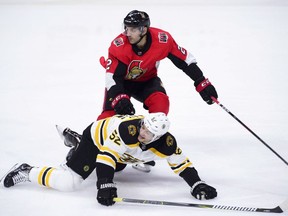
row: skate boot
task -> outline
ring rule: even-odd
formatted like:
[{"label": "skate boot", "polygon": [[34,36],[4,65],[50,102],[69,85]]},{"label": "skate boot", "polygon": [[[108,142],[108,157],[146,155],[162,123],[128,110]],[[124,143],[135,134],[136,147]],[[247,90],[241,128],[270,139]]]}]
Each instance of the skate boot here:
[{"label": "skate boot", "polygon": [[133,168],[139,171],[146,172],[147,172],[147,173],[151,171],[152,167],[155,166],[156,162],[155,164],[155,161],[150,161],[142,164],[138,164],[132,165]]},{"label": "skate boot", "polygon": [[6,175],[0,180],[4,179],[4,186],[8,188],[17,184],[23,182],[29,181],[29,173],[32,168],[31,166],[25,163],[24,163],[20,165],[19,164],[15,164]]},{"label": "skate boot", "polygon": [[64,129],[60,126],[56,125],[56,128],[61,138],[66,146],[71,148],[68,153],[66,157],[66,161],[70,160],[70,159],[78,147],[79,144],[82,138],[82,135],[78,134],[77,132],[73,131],[69,128],[68,127]]},{"label": "skate boot", "polygon": [[64,144],[68,147],[77,147],[80,142],[82,138],[82,135],[78,134],[77,132],[73,131],[69,128],[68,127],[66,128],[65,129],[60,126],[56,125],[56,128],[61,138],[64,142]]}]

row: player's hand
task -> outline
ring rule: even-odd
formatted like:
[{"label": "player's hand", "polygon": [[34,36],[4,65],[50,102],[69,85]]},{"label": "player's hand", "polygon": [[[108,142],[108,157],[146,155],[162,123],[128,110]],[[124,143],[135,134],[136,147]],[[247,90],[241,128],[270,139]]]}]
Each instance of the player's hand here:
[{"label": "player's hand", "polygon": [[116,185],[112,180],[106,179],[99,179],[97,183],[97,187],[98,191],[97,195],[97,199],[99,203],[106,206],[110,206],[114,204],[116,202],[112,200],[114,199],[113,198],[117,197],[117,190]]},{"label": "player's hand", "polygon": [[214,102],[211,97],[213,96],[214,97],[217,99],[218,97],[218,95],[215,88],[210,82],[207,78],[206,80],[205,77],[202,77],[197,80],[196,80],[194,84],[196,88],[196,91],[199,92],[200,95],[205,102],[210,105],[214,103]]},{"label": "player's hand", "polygon": [[117,114],[121,114],[125,115],[126,114],[133,115],[135,114],[135,110],[133,105],[130,100],[130,97],[128,95],[124,94],[119,94],[121,95],[116,96],[112,102],[111,105],[113,109],[114,109]]},{"label": "player's hand", "polygon": [[206,183],[202,181],[197,181],[191,188],[191,193],[195,198],[199,200],[204,199],[212,199],[216,197],[217,197],[217,192],[215,188],[206,184]]}]

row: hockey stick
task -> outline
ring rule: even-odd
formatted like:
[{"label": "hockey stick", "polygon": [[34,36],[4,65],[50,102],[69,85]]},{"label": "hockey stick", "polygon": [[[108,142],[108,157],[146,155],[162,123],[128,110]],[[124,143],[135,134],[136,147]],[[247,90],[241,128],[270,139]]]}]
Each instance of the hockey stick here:
[{"label": "hockey stick", "polygon": [[243,126],[250,132],[260,141],[268,148],[279,158],[287,165],[288,165],[288,162],[283,158],[273,149],[265,142],[256,134],[248,127],[239,119],[232,113],[222,104],[214,97],[211,97],[214,102],[216,103],[224,110],[229,114]]},{"label": "hockey stick", "polygon": [[228,206],[223,205],[219,205],[199,204],[193,203],[173,202],[164,201],[148,200],[141,199],[125,198],[121,198],[117,197],[113,199],[116,202],[120,202],[135,203],[140,204],[163,205],[171,206],[186,207],[192,207],[206,209],[231,210],[234,211],[257,212],[270,213],[281,213],[288,209],[288,199],[280,205],[274,208],[268,208],[248,207]]}]

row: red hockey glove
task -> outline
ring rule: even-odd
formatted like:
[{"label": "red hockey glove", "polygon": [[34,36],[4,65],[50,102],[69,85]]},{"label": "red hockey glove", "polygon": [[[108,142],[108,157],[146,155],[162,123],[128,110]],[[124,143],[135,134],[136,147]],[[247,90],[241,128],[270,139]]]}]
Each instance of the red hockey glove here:
[{"label": "red hockey glove", "polygon": [[104,69],[106,69],[107,61],[107,59],[106,61],[104,56],[101,56],[99,60],[100,63]]},{"label": "red hockey glove", "polygon": [[211,97],[213,96],[214,97],[217,99],[218,97],[218,95],[215,88],[210,82],[209,80],[202,76],[202,77],[195,81],[194,85],[195,85],[197,93],[198,91],[200,95],[205,102],[210,105],[214,103],[214,102]]},{"label": "red hockey glove", "polygon": [[124,94],[119,94],[119,95],[115,97],[111,104],[112,108],[114,109],[117,114],[126,114],[133,115],[135,114],[135,110],[133,105],[130,100],[130,97],[128,95]]}]

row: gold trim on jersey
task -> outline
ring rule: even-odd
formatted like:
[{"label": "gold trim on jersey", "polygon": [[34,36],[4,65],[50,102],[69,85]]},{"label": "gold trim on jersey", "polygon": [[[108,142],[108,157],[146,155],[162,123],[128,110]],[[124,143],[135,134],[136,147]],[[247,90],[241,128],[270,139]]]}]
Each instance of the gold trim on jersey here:
[{"label": "gold trim on jersey", "polygon": [[175,174],[176,173],[177,174],[182,172],[183,170],[192,165],[192,164],[193,163],[189,162],[184,164],[178,168],[173,170]]},{"label": "gold trim on jersey", "polygon": [[187,157],[183,162],[179,164],[173,164],[169,163],[169,165],[173,171],[174,173],[178,174],[180,173],[185,169],[190,166],[192,166],[192,161],[191,163]]},{"label": "gold trim on jersey", "polygon": [[103,144],[102,142],[101,144],[101,141],[104,142],[104,139],[105,141],[108,135],[107,134],[107,129],[109,122],[111,118],[106,118],[108,119],[105,119],[97,121],[97,123],[94,134],[94,138],[97,148],[100,150]]},{"label": "gold trim on jersey", "polygon": [[97,162],[99,162],[105,164],[114,168],[115,170],[116,166],[116,163],[112,158],[107,155],[98,154],[97,157]]},{"label": "gold trim on jersey", "polygon": [[129,148],[132,147],[130,148],[135,148],[139,147],[140,143],[141,142],[136,142],[138,143],[130,144],[126,144]]},{"label": "gold trim on jersey", "polygon": [[151,149],[147,149],[151,151],[158,156],[162,158],[166,158],[168,156],[164,154],[163,154],[154,148],[149,148]]},{"label": "gold trim on jersey", "polygon": [[113,150],[108,147],[104,146],[102,146],[100,150],[102,152],[107,152],[114,156],[117,160],[121,157],[120,156],[117,152]]}]

